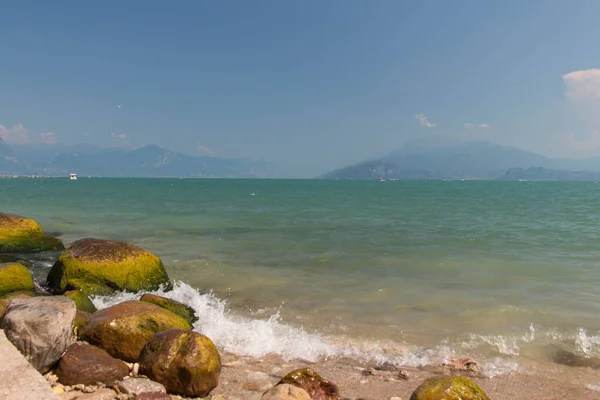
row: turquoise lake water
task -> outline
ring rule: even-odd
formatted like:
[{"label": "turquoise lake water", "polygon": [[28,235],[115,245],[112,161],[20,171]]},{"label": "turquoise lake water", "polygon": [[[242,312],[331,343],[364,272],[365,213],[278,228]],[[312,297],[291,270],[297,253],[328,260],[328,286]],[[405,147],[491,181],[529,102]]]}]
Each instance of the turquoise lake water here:
[{"label": "turquoise lake water", "polygon": [[[202,315],[197,327],[227,350],[259,356],[269,353],[312,359],[324,356],[347,355],[421,366],[447,358],[466,355],[479,358],[491,374],[514,370],[522,358],[547,360],[557,345],[583,357],[600,357],[600,183],[584,182],[387,181],[132,179],[36,179],[0,179],[0,211],[36,218],[47,232],[59,234],[66,244],[83,237],[108,238],[136,243],[161,257],[171,278],[181,282],[171,296],[192,303]],[[35,272],[41,283],[52,262],[39,263]],[[118,298],[96,299],[97,304],[106,305],[131,295],[125,294]]]}]

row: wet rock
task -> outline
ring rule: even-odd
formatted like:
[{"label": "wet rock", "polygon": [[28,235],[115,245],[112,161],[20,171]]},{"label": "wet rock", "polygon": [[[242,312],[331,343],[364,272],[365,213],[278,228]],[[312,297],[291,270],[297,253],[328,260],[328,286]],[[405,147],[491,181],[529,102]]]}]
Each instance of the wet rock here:
[{"label": "wet rock", "polygon": [[58,400],[59,398],[53,391],[40,373],[30,364],[7,338],[2,330],[0,330],[0,376],[2,380],[0,382],[0,399],[39,400],[39,399],[50,400]]},{"label": "wet rock", "polygon": [[187,320],[191,325],[198,320],[198,318],[194,310],[190,307],[184,304],[177,301],[160,296],[155,295],[151,294],[144,294],[140,299],[140,301],[155,304],[176,314]]},{"label": "wet rock", "polygon": [[77,310],[82,311],[89,313],[93,313],[97,311],[97,309],[87,294],[86,294],[81,290],[69,290],[62,295],[73,300],[76,305]]},{"label": "wet rock", "polygon": [[489,400],[486,394],[471,379],[460,376],[453,376],[451,377],[435,377],[425,380],[411,395],[410,400]]},{"label": "wet rock", "polygon": [[59,239],[45,235],[40,225],[34,220],[20,216],[8,214],[0,213],[0,252],[5,253],[27,253],[51,250],[63,250],[64,246]]},{"label": "wet rock", "polygon": [[32,365],[39,371],[43,373],[47,372],[50,368],[62,355],[71,342],[72,336],[73,322],[76,311],[75,305],[71,300],[64,297],[51,297],[47,296],[24,299],[12,299],[0,324],[0,328],[4,330],[8,339],[12,342]]},{"label": "wet rock", "polygon": [[35,290],[33,279],[27,267],[19,263],[6,263],[4,264],[0,264],[0,296],[3,296],[9,293],[19,291],[33,291]]},{"label": "wet rock", "polygon": [[374,367],[374,369],[380,371],[393,372],[397,369],[395,365],[389,362],[385,362],[381,364]]},{"label": "wet rock", "polygon": [[148,379],[142,378],[128,378],[130,379],[125,379],[121,382],[119,382],[117,386],[121,392],[126,394],[137,395],[143,393],[150,393],[155,392],[166,393],[165,387],[159,383]]},{"label": "wet rock", "polygon": [[171,329],[179,329],[188,330],[192,328],[186,320],[173,313],[153,304],[136,301],[127,301],[111,307],[100,310],[89,317],[79,329],[79,337],[84,340],[105,350],[114,357],[127,361],[133,362],[137,361],[141,350],[155,333]]},{"label": "wet rock", "polygon": [[[62,293],[70,286],[74,286],[72,280],[80,280],[79,286],[86,286],[83,291],[89,294],[102,294],[98,292],[106,292],[106,288],[113,290],[122,290],[134,292],[158,290],[162,284],[170,288],[170,282],[161,260],[150,252],[132,244],[109,240],[86,238],[74,242],[67,250],[62,253],[50,271],[47,280],[49,286],[57,293]],[[93,285],[85,285],[86,281]]]},{"label": "wet rock", "polygon": [[129,368],[120,360],[114,358],[105,351],[95,346],[79,343],[74,343],[68,347],[66,352],[58,362],[55,372],[60,382],[65,385],[74,385],[78,384],[89,385],[93,385],[99,382],[106,383],[122,379],[129,374]]},{"label": "wet rock", "polygon": [[275,386],[263,394],[261,400],[311,400],[311,398],[305,390],[294,385],[288,384],[280,384]]},{"label": "wet rock", "polygon": [[140,373],[162,384],[168,392],[189,397],[205,397],[218,385],[221,369],[220,355],[212,341],[207,337],[196,332],[177,329],[156,333],[149,341],[142,351],[139,358],[140,366]]},{"label": "wet rock", "polygon": [[292,371],[282,378],[279,384],[290,384],[301,388],[305,390],[313,400],[339,400],[340,398],[338,387],[333,383],[324,379],[318,374],[310,368],[305,368]]},{"label": "wet rock", "polygon": [[551,348],[552,359],[555,363],[573,367],[582,367],[594,369],[600,369],[600,359],[596,357],[576,354],[577,353],[555,346]]},{"label": "wet rock", "polygon": [[78,335],[79,330],[81,327],[85,322],[91,315],[91,313],[89,313],[82,311],[78,310],[77,309],[75,318],[73,323],[76,334]]}]

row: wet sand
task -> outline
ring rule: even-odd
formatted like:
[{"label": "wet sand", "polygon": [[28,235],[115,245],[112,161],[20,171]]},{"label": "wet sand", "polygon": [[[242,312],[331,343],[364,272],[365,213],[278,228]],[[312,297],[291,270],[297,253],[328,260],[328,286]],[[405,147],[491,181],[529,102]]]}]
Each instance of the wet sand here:
[{"label": "wet sand", "polygon": [[[542,365],[534,363],[523,365],[513,374],[496,376],[491,378],[481,376],[478,372],[459,370],[453,367],[444,366],[421,368],[397,367],[393,370],[377,370],[375,365],[365,365],[350,359],[341,359],[329,360],[313,363],[301,360],[285,361],[278,357],[272,356],[260,358],[244,357],[222,353],[223,369],[219,386],[212,392],[215,399],[220,395],[227,400],[252,400],[261,398],[262,393],[278,382],[285,374],[297,368],[311,367],[324,378],[337,384],[342,398],[374,400],[398,397],[405,400],[409,399],[412,392],[426,379],[433,376],[448,375],[461,375],[471,377],[486,393],[490,399],[500,400],[519,399],[541,400],[560,399],[600,399],[600,371],[586,367],[571,367],[555,364]],[[400,378],[400,373],[408,375],[408,379]]]}]

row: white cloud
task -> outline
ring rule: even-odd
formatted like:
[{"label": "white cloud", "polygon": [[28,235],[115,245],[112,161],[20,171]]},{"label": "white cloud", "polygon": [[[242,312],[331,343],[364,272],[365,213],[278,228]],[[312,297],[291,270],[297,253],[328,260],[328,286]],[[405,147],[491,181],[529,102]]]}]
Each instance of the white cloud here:
[{"label": "white cloud", "polygon": [[116,139],[119,140],[123,140],[127,137],[125,133],[123,133],[111,132],[110,135],[111,137]]},{"label": "white cloud", "polygon": [[41,142],[48,144],[55,144],[57,141],[56,136],[54,132],[45,132],[41,133],[40,132],[40,136]]},{"label": "white cloud", "polygon": [[587,70],[574,71],[562,76],[562,78],[567,88],[566,96],[571,99],[583,101],[596,100],[600,100],[600,69],[589,69]]},{"label": "white cloud", "polygon": [[213,155],[215,154],[213,150],[208,147],[201,144],[197,144],[196,149],[199,152],[208,155]]},{"label": "white cloud", "polygon": [[486,123],[476,123],[468,122],[463,125],[468,129],[486,129],[490,127],[490,125]]},{"label": "white cloud", "polygon": [[10,129],[0,124],[0,137],[8,143],[17,144],[24,144],[32,142],[29,136],[29,132],[22,124],[13,125]]},{"label": "white cloud", "polygon": [[419,114],[417,114],[416,113],[415,118],[419,120],[421,125],[424,126],[431,128],[436,126],[437,124],[438,123],[431,122],[429,121],[427,116],[423,113]]}]

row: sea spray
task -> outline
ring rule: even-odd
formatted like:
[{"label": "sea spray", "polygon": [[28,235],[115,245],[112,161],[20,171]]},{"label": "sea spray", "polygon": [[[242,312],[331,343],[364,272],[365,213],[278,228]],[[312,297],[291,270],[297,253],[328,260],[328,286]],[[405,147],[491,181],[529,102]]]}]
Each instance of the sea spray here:
[{"label": "sea spray", "polygon": [[[441,364],[445,361],[461,355],[444,340],[440,345],[428,348],[390,341],[363,340],[341,336],[328,336],[306,330],[282,322],[278,311],[261,319],[245,317],[228,310],[226,302],[209,293],[201,293],[186,283],[176,282],[172,291],[159,290],[150,293],[173,299],[191,306],[200,318],[194,325],[195,330],[210,337],[219,348],[231,353],[259,357],[275,354],[287,360],[298,359],[313,361],[331,357],[350,357],[362,362],[380,364],[387,362],[399,366],[422,367]],[[99,309],[104,308],[129,300],[138,300],[143,293],[118,292],[110,296],[95,296],[92,301]],[[511,372],[516,369],[516,362],[498,358],[489,363],[484,363],[482,372],[489,376]]]}]

